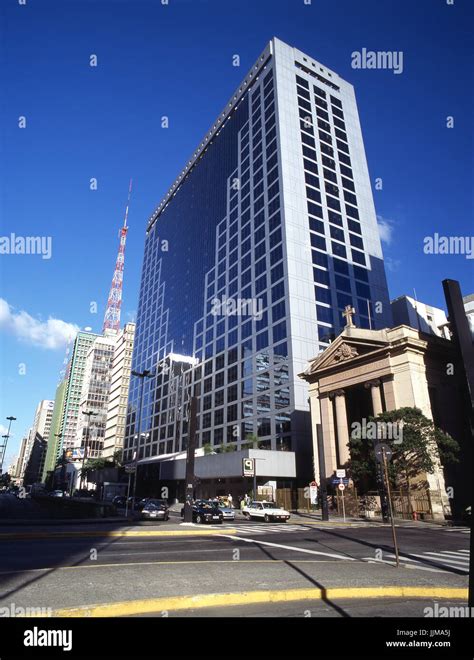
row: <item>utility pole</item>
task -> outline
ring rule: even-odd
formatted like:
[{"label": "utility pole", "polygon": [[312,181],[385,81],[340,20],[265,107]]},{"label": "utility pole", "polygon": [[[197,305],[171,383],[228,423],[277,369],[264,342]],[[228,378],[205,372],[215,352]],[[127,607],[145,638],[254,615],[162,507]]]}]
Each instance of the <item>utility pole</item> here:
[{"label": "utility pole", "polygon": [[384,484],[384,489],[386,493],[387,506],[391,525],[392,536],[397,569],[399,566],[399,555],[397,539],[396,535],[391,492],[388,470],[388,461],[392,456],[392,451],[390,447],[383,443],[378,442],[375,446],[375,455],[377,462],[381,463],[381,468]]},{"label": "utility pole", "polygon": [[8,429],[6,434],[2,436],[4,441],[0,447],[0,475],[3,471],[3,464],[10,435],[11,426],[13,421],[17,421],[15,420],[18,419],[13,416],[9,416],[6,418],[9,422]]},{"label": "utility pole", "polygon": [[[134,442],[134,461],[135,465],[134,476],[133,489],[132,512],[133,514],[136,494],[136,488],[138,472],[138,457],[141,439],[142,406],[143,404],[143,395],[145,379],[154,377],[156,375],[150,371],[146,369],[140,372],[132,370],[131,374],[141,379],[140,395],[139,400],[139,409],[137,429],[138,433],[136,435],[138,442]],[[128,513],[128,506],[125,507]]]},{"label": "utility pole", "polygon": [[96,416],[98,414],[93,411],[84,411],[81,413],[88,417],[88,421],[87,425],[86,436],[84,451],[84,456],[83,456],[81,473],[80,482],[80,490],[82,490],[84,479],[84,470],[86,457],[88,452],[90,432],[90,428],[91,420],[92,416]]},{"label": "utility pole", "polygon": [[194,471],[195,457],[196,435],[197,398],[194,395],[190,397],[189,408],[188,443],[186,461],[185,486],[184,523],[192,523],[193,490],[194,492]]}]

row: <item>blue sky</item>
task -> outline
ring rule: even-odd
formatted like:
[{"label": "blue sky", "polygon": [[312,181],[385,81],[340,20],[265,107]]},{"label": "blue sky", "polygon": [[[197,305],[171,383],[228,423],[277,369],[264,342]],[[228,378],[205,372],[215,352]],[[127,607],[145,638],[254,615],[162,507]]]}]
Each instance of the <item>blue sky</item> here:
[{"label": "blue sky", "polygon": [[[0,425],[11,413],[17,417],[6,462],[13,458],[23,434],[31,424],[38,400],[53,397],[65,352],[65,323],[100,331],[113,269],[130,176],[134,179],[126,257],[122,320],[132,319],[136,311],[146,220],[267,42],[274,35],[304,51],[355,85],[371,178],[382,177],[384,189],[373,191],[377,213],[383,218],[388,281],[391,298],[416,291],[419,300],[444,308],[441,280],[447,277],[460,280],[464,295],[473,291],[472,263],[462,255],[424,255],[423,238],[434,234],[464,236],[472,234],[472,75],[468,32],[473,13],[471,0],[416,0],[313,0],[309,6],[302,0],[170,0],[167,6],[156,0],[27,0],[26,6],[10,0],[0,4],[2,84],[5,100],[1,107],[3,159],[0,192],[0,235],[43,236],[52,238],[52,257],[46,260],[36,255],[0,255],[0,328]],[[403,52],[403,73],[351,68],[351,53],[362,49]],[[446,116],[454,116],[454,129],[446,128]],[[241,67],[231,66],[234,54],[240,55]],[[169,128],[161,128],[161,116],[169,116]],[[18,128],[18,117],[26,116],[26,128]],[[92,177],[98,180],[98,190],[88,188]],[[91,54],[97,55],[97,67],[89,66]],[[98,313],[89,311],[95,301]]]}]

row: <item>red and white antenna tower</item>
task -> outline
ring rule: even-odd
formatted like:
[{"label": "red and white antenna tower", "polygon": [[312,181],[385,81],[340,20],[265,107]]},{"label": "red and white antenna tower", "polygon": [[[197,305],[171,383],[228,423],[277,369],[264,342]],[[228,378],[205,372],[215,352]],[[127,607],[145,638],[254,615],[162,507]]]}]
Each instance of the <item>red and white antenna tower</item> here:
[{"label": "red and white antenna tower", "polygon": [[119,236],[120,240],[114,273],[108,299],[104,320],[103,329],[104,334],[107,330],[117,332],[120,330],[120,317],[122,297],[122,291],[126,238],[128,230],[127,224],[129,207],[132,188],[132,178],[129,185],[128,196],[123,227],[120,229]]}]

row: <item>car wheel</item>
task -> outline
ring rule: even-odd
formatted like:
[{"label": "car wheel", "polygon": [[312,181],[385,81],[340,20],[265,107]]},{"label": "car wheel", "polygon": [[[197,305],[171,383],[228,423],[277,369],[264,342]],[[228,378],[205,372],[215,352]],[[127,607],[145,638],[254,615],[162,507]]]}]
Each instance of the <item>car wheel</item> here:
[{"label": "car wheel", "polygon": [[270,518],[268,514],[265,514],[264,519],[266,523],[270,522],[271,519]]},{"label": "car wheel", "polygon": [[196,523],[201,524],[203,521],[201,516],[199,515],[197,515],[196,518]]}]

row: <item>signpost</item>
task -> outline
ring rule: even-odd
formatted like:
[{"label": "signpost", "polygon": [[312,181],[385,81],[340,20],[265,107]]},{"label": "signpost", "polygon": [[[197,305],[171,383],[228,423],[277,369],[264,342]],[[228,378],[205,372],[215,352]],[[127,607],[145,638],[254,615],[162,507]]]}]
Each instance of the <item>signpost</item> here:
[{"label": "signpost", "polygon": [[[128,511],[130,491],[131,481],[131,475],[136,472],[136,463],[135,461],[124,466],[125,470],[125,472],[129,475],[128,480],[127,495],[126,499],[125,516],[128,517]],[[132,513],[134,508],[132,504]]]},{"label": "signpost", "polygon": [[244,477],[253,477],[253,499],[256,500],[257,498],[257,485],[255,463],[255,458],[242,458],[242,472]]},{"label": "signpost", "polygon": [[342,482],[338,484],[338,488],[341,492],[342,501],[343,517],[343,521],[346,522],[345,507],[344,494],[345,486]]},{"label": "signpost", "polygon": [[185,470],[185,490],[184,523],[192,523],[193,517],[193,501],[195,476],[194,472],[195,460],[196,436],[197,402],[196,396],[191,396],[189,402],[189,414],[188,416],[189,422],[188,443]]},{"label": "signpost", "polygon": [[310,497],[310,503],[313,505],[317,504],[317,500],[318,492],[317,483],[314,481],[310,483],[309,493]]}]

